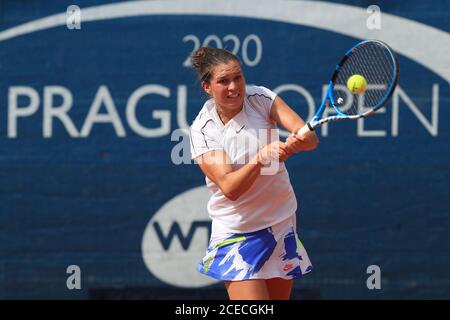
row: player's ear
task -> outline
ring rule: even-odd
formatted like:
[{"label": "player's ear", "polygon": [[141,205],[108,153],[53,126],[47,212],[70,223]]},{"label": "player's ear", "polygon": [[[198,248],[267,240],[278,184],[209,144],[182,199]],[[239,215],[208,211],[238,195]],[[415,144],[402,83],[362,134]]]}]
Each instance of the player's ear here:
[{"label": "player's ear", "polygon": [[202,81],[201,85],[205,92],[209,95],[211,95],[211,89],[210,84],[205,81]]}]

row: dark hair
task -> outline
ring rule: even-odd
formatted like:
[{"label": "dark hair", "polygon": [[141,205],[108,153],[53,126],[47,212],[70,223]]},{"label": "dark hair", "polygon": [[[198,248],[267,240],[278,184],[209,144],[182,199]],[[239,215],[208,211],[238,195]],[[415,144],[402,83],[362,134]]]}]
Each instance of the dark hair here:
[{"label": "dark hair", "polygon": [[225,49],[206,47],[201,47],[190,55],[190,57],[193,68],[195,68],[198,78],[202,81],[209,83],[212,75],[212,68],[220,64],[227,63],[230,61],[236,61],[240,64],[239,59],[233,54]]}]

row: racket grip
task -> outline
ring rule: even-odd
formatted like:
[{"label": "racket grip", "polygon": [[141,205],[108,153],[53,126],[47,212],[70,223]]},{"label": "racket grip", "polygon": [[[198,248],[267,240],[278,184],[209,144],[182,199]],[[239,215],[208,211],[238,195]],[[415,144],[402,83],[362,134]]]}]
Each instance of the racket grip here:
[{"label": "racket grip", "polygon": [[313,129],[308,122],[307,124],[303,126],[303,127],[299,129],[297,134],[300,136],[303,136],[309,132],[314,130]]}]

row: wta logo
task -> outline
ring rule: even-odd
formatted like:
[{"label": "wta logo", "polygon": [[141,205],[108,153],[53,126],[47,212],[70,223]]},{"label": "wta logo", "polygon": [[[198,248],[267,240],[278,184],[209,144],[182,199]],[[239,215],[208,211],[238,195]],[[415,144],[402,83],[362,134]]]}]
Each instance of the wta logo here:
[{"label": "wta logo", "polygon": [[196,270],[197,265],[205,255],[211,232],[211,223],[206,210],[206,206],[211,194],[206,187],[197,187],[182,193],[170,200],[157,211],[150,220],[144,232],[142,243],[142,253],[144,262],[149,271],[158,279],[168,284],[179,287],[192,288],[202,287],[216,283],[218,281],[200,274]]}]

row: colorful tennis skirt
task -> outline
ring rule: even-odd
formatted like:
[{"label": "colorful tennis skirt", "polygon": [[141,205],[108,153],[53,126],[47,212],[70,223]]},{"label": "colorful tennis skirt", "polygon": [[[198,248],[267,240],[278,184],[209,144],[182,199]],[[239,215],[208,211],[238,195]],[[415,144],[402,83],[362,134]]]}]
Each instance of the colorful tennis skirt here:
[{"label": "colorful tennis skirt", "polygon": [[199,272],[219,280],[232,281],[279,278],[288,279],[298,279],[313,269],[306,251],[298,237],[296,230],[295,215],[271,227],[255,232],[238,234],[222,232],[213,227],[213,233],[206,255],[196,268]]}]

